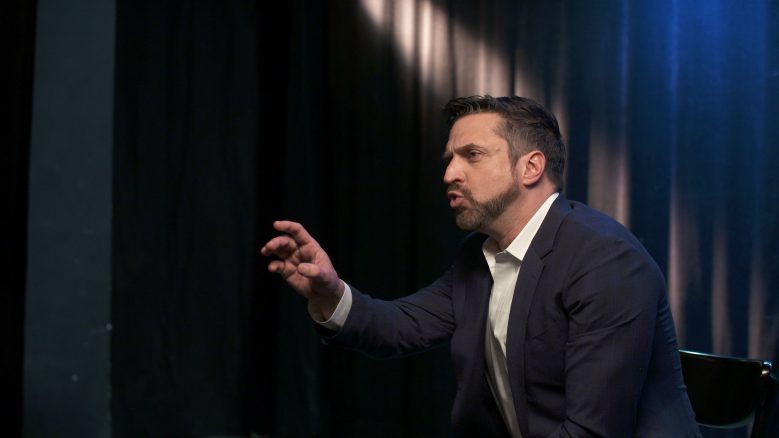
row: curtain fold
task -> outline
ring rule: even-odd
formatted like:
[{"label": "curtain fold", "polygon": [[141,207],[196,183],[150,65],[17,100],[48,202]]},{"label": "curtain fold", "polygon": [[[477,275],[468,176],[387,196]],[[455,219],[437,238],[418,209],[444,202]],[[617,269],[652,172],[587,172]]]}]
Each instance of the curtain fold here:
[{"label": "curtain fold", "polygon": [[255,386],[250,387],[254,373],[270,369],[255,359],[262,357],[267,363],[271,354],[253,355],[253,291],[256,280],[256,233],[258,216],[257,172],[259,161],[258,46],[258,5],[247,2],[118,2],[116,80],[112,301],[112,423],[114,436],[193,436],[239,434],[247,432]]}]

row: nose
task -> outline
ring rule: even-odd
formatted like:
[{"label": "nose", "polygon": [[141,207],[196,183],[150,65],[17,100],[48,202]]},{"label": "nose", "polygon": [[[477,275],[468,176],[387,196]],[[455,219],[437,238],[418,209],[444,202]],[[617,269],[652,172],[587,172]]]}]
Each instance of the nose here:
[{"label": "nose", "polygon": [[463,183],[463,174],[458,163],[457,157],[453,157],[447,165],[443,176],[443,180],[445,184],[450,185],[454,183]]}]

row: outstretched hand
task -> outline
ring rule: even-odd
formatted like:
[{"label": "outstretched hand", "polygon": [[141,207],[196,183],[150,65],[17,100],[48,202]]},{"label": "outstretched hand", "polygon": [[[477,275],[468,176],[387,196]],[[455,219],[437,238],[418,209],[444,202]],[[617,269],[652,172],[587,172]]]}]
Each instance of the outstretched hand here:
[{"label": "outstretched hand", "polygon": [[261,249],[261,254],[267,256],[274,255],[280,259],[269,262],[268,271],[280,274],[294,290],[309,300],[311,304],[321,312],[323,317],[329,318],[337,305],[344,291],[344,285],[338,276],[327,254],[305,229],[300,223],[287,221],[277,221],[273,223],[274,229],[284,234],[276,237],[267,242]]}]

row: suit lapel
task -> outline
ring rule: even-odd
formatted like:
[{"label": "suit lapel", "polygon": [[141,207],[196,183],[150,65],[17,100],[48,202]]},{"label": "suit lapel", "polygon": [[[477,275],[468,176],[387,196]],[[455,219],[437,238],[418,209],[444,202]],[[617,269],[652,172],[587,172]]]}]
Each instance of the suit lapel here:
[{"label": "suit lapel", "polygon": [[534,237],[522,262],[511,306],[506,344],[507,366],[515,408],[519,415],[518,420],[523,436],[530,436],[527,427],[527,409],[525,391],[525,362],[525,344],[528,316],[535,294],[544,292],[536,289],[545,266],[542,259],[553,249],[556,233],[563,219],[570,210],[568,202],[561,193],[553,203],[539,229]]},{"label": "suit lapel", "polygon": [[475,337],[470,339],[473,356],[472,366],[474,367],[472,376],[484,376],[485,354],[485,329],[487,322],[489,299],[493,282],[488,267],[479,249],[478,258],[473,269],[467,274],[463,308],[464,316],[462,321],[470,326],[465,330]]},{"label": "suit lapel", "polygon": [[491,436],[509,436],[507,427],[503,419],[498,406],[487,379],[486,362],[485,339],[488,315],[488,310],[493,280],[479,244],[478,251],[472,252],[477,255],[471,270],[467,272],[463,312],[464,314],[463,323],[468,325],[462,327],[464,333],[468,333],[468,340],[470,352],[468,356],[466,375],[470,376],[463,391],[463,399],[479,405],[478,411],[479,433]]}]

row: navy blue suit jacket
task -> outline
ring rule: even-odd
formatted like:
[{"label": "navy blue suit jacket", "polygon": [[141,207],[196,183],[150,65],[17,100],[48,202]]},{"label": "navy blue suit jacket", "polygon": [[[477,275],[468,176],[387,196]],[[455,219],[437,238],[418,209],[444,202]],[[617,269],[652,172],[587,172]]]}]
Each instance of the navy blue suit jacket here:
[{"label": "navy blue suit jacket", "polygon": [[[662,273],[637,239],[615,220],[586,206],[557,197],[523,259],[510,312],[506,346],[507,362],[516,415],[523,437],[685,437],[700,436],[683,382],[677,344]],[[466,238],[452,267],[431,285],[410,296],[391,301],[375,300],[353,288],[353,305],[343,328],[335,334],[323,332],[326,342],[345,345],[377,358],[395,357],[423,351],[451,339],[451,354],[457,378],[457,393],[452,412],[453,430],[456,436],[507,436],[507,431],[485,377],[485,330],[492,279],[481,249],[485,236],[475,233]]]}]

